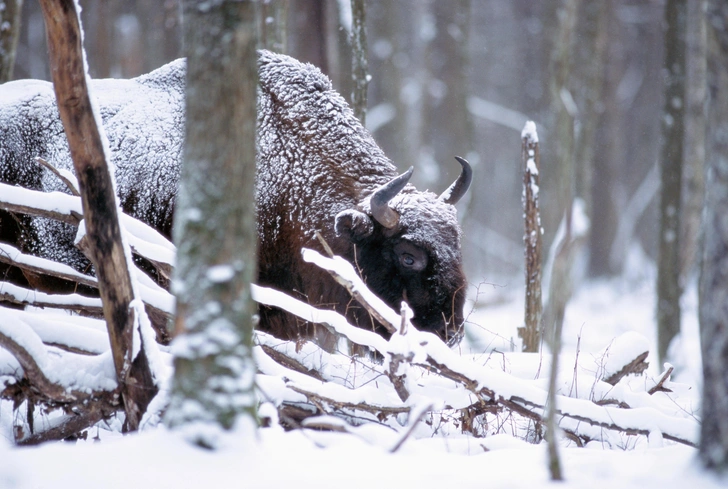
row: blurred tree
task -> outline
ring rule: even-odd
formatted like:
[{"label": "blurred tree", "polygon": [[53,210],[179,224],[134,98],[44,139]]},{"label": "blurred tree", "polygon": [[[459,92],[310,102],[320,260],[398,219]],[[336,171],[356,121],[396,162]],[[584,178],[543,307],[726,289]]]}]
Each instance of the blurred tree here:
[{"label": "blurred tree", "polygon": [[702,462],[711,469],[724,472],[728,469],[728,221],[726,217],[728,210],[728,115],[728,4],[721,0],[709,0],[708,21],[707,78],[709,95],[707,152],[708,174],[706,181],[706,212],[703,230],[704,248],[700,285],[700,319],[703,372],[703,389],[701,439],[699,452]]},{"label": "blurred tree", "polygon": [[458,0],[453,2],[433,2],[429,4],[434,30],[434,36],[431,42],[427,44],[427,77],[423,88],[425,97],[422,102],[425,107],[422,142],[429,148],[428,155],[437,165],[439,178],[430,184],[435,192],[443,191],[458,176],[460,169],[453,159],[456,154],[473,159],[473,127],[472,118],[467,106],[469,93],[469,77],[470,73],[468,49],[471,13],[471,0]]},{"label": "blurred tree", "polygon": [[704,202],[705,185],[704,174],[706,135],[706,45],[705,0],[688,2],[687,44],[686,59],[687,66],[686,81],[685,146],[685,161],[683,171],[683,209],[680,238],[680,266],[679,279],[681,284],[686,284],[695,269],[698,258],[699,238]]},{"label": "blurred tree", "polygon": [[592,199],[593,169],[598,126],[603,110],[603,84],[605,57],[607,48],[607,25],[609,2],[579,2],[578,21],[576,25],[578,42],[575,46],[574,74],[576,81],[573,91],[580,110],[577,116],[577,130],[575,136],[575,194],[585,202],[587,214],[592,215]]},{"label": "blurred tree", "polygon": [[289,0],[266,0],[257,3],[258,11],[258,36],[259,48],[265,49],[279,53],[287,53],[288,24]]},{"label": "blurred tree", "polygon": [[374,134],[378,142],[392,160],[401,170],[413,164],[413,158],[409,154],[410,145],[406,141],[404,133],[405,127],[406,94],[404,81],[410,66],[411,55],[410,48],[413,26],[411,22],[405,22],[402,16],[402,10],[407,10],[410,6],[407,0],[400,2],[372,2],[367,5],[367,25],[369,45],[369,58],[368,62],[372,77],[368,92],[369,115],[367,126]]},{"label": "blurred tree", "polygon": [[0,0],[0,84],[11,80],[14,68],[18,41],[20,29],[20,24],[23,0]]},{"label": "blurred tree", "polygon": [[253,316],[257,312],[249,288],[256,275],[255,177],[257,60],[255,3],[251,1],[224,0],[213,3],[196,0],[184,0],[184,31],[187,61],[186,121],[184,158],[173,233],[179,251],[173,289],[177,297],[175,328],[175,374],[167,419],[170,425],[183,429],[192,442],[214,449],[222,432],[235,428],[238,423],[253,424],[256,402],[254,391],[255,366],[252,357]]},{"label": "blurred tree", "polygon": [[685,77],[686,69],[685,52],[687,17],[687,6],[685,0],[667,0],[665,7],[665,23],[664,92],[662,124],[660,217],[660,225],[657,286],[658,357],[661,363],[666,361],[668,349],[672,340],[680,331],[680,299],[683,288],[679,281],[680,263],[680,250],[679,245],[684,136],[685,98]]},{"label": "blurred tree", "polygon": [[138,34],[140,38],[138,55],[141,60],[141,73],[147,73],[181,56],[181,13],[179,0],[136,0],[136,8],[130,13],[136,17],[139,25]]},{"label": "blurred tree", "polygon": [[351,30],[352,64],[352,88],[351,102],[354,113],[364,126],[366,123],[367,101],[367,94],[370,77],[368,67],[368,49],[366,31],[366,9],[364,0],[351,0],[352,21]]},{"label": "blurred tree", "polygon": [[559,214],[572,215],[566,209],[570,209],[575,190],[575,177],[574,150],[575,145],[574,126],[578,111],[571,89],[570,82],[572,71],[571,61],[573,40],[575,36],[576,19],[579,8],[580,0],[563,0],[557,15],[559,19],[556,41],[553,46],[549,71],[551,75],[549,82],[552,109],[554,116],[554,123],[553,127],[556,164],[554,169],[557,175],[555,193],[558,197],[558,206]]},{"label": "blurred tree", "polygon": [[617,233],[618,221],[618,207],[614,196],[619,170],[618,162],[622,157],[624,142],[623,112],[617,99],[617,89],[624,70],[624,46],[619,40],[621,26],[611,2],[604,2],[607,45],[605,49],[605,56],[602,102],[602,114],[597,123],[597,136],[594,141],[594,157],[591,183],[590,200],[592,211],[591,217],[596,225],[592,226],[589,238],[589,274],[593,277],[612,275],[617,271],[610,261],[610,253],[614,237]]}]

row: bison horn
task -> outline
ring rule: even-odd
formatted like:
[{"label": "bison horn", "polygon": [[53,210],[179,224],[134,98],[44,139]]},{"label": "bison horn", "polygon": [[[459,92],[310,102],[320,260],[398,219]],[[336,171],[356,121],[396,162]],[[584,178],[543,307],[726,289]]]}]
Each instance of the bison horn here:
[{"label": "bison horn", "polygon": [[448,204],[455,205],[466,193],[472,181],[472,169],[467,160],[455,155],[455,159],[461,164],[462,168],[461,174],[455,182],[445,191],[438,198]]},{"label": "bison horn", "polygon": [[396,211],[389,207],[389,201],[401,191],[408,182],[413,172],[413,167],[410,167],[406,172],[400,175],[378,189],[372,196],[370,200],[371,213],[374,219],[384,227],[390,229],[394,228],[399,223],[399,216]]}]

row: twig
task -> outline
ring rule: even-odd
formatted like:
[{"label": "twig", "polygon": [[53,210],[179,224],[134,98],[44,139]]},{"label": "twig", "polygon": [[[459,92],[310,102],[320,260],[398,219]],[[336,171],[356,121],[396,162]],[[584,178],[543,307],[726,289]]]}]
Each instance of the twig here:
[{"label": "twig", "polygon": [[[410,412],[411,408],[407,406],[395,406],[375,405],[364,402],[354,403],[339,400],[329,397],[320,394],[295,385],[288,385],[287,387],[292,390],[307,397],[308,400],[321,408],[323,408],[323,404],[329,405],[336,410],[340,410],[347,409],[367,412],[374,415],[380,420],[384,417]],[[323,413],[327,411],[322,409]]]},{"label": "twig", "polygon": [[68,403],[76,401],[80,398],[86,398],[90,395],[74,391],[72,392],[66,389],[66,387],[52,382],[38,364],[32,354],[22,345],[15,341],[15,339],[0,331],[0,345],[15,357],[22,368],[25,376],[29,381],[33,388],[42,393],[44,397],[53,402],[62,403]]},{"label": "twig", "polygon": [[639,355],[633,360],[625,365],[622,369],[603,380],[610,385],[615,385],[624,377],[630,374],[639,374],[643,372],[648,368],[649,364],[645,361],[649,353],[648,350]]},{"label": "twig", "polygon": [[15,443],[22,446],[28,446],[37,445],[44,442],[65,439],[93,426],[100,421],[109,417],[117,410],[112,408],[111,412],[105,412],[106,410],[100,406],[104,404],[109,404],[106,409],[111,408],[110,403],[97,399],[94,403],[87,403],[90,408],[88,411],[78,414],[68,414],[61,423],[49,429],[24,436],[22,431],[16,433]]},{"label": "twig", "polygon": [[321,244],[329,257],[332,258],[334,257],[334,254],[331,248],[324,238],[320,231],[316,229],[315,234],[315,235],[318,240]]},{"label": "twig", "polygon": [[[396,453],[411,435],[419,422],[420,422],[425,415],[433,409],[433,405],[429,402],[427,405],[420,409],[415,414],[413,419],[410,419],[408,423],[409,425],[407,429],[400,437],[393,447],[389,450],[391,454],[392,453]],[[412,417],[412,413],[410,413],[410,417]]]},{"label": "twig", "polygon": [[318,371],[304,367],[301,363],[287,355],[265,344],[260,344],[261,347],[265,353],[275,361],[285,367],[300,373],[310,376],[315,379],[321,381],[325,381],[321,374]]},{"label": "twig", "polygon": [[65,184],[70,192],[75,196],[80,196],[80,195],[75,184],[61,173],[57,168],[48,162],[44,159],[36,155],[35,161],[42,165],[50,171]]},{"label": "twig", "polygon": [[648,392],[651,396],[652,395],[657,392],[672,392],[672,390],[668,388],[664,387],[664,382],[668,381],[674,369],[674,368],[671,364],[668,369],[664,372],[660,379],[656,384],[656,385],[649,389]]}]

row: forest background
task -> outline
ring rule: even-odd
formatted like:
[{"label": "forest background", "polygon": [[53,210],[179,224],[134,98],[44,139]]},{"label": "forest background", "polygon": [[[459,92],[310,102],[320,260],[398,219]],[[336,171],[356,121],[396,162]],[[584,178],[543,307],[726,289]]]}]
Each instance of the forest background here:
[{"label": "forest background", "polygon": [[[460,0],[449,2],[406,0],[394,2],[368,2],[366,15],[371,80],[369,85],[367,125],[385,152],[401,170],[415,165],[413,184],[440,193],[460,171],[452,156],[463,155],[475,166],[475,177],[469,201],[461,211],[465,234],[464,251],[471,282],[499,282],[523,275],[520,133],[527,119],[536,120],[541,140],[541,207],[546,249],[553,239],[565,205],[559,199],[567,185],[584,201],[592,223],[585,271],[591,278],[621,274],[628,246],[637,242],[653,260],[657,256],[659,223],[658,207],[660,140],[663,83],[664,15],[662,1],[572,2],[579,11],[563,12],[560,2]],[[149,0],[102,0],[82,6],[91,77],[138,77],[182,55],[178,2]],[[320,67],[344,96],[351,93],[351,51],[348,44],[351,9],[348,1],[297,0],[288,2],[284,12],[283,52]],[[702,202],[703,149],[698,120],[703,117],[705,99],[700,62],[705,43],[699,24],[701,2],[688,2],[687,72],[685,172],[683,198],[689,204],[683,216],[682,276],[694,271],[697,233]],[[24,3],[13,79],[31,78],[50,80],[42,14],[36,1]],[[559,49],[568,52],[565,83],[572,104],[565,107],[574,119],[573,163],[558,159],[555,124],[564,100],[553,96]],[[560,178],[559,162],[574,165],[573,178]],[[563,27],[571,29],[564,40]]]}]

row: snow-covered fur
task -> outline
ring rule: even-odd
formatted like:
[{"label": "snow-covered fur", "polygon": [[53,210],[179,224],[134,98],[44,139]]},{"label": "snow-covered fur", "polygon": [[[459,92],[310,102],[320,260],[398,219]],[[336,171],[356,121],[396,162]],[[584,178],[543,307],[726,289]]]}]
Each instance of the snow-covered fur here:
[{"label": "snow-covered fur", "polygon": [[[461,269],[460,232],[454,207],[428,192],[420,192],[409,185],[388,202],[399,215],[399,224],[387,229],[371,218],[368,199],[374,191],[397,176],[397,171],[319,69],[282,55],[262,51],[259,55],[257,210],[259,239],[259,284],[284,290],[317,306],[334,308],[347,315],[355,325],[382,330],[327,273],[302,260],[301,247],[323,250],[314,233],[319,231],[335,252],[356,265],[371,289],[397,310],[404,298],[414,310],[414,325],[450,338],[462,326],[465,278]],[[92,83],[109,140],[120,201],[124,211],[144,221],[169,236],[180,171],[184,122],[184,60],[177,60],[136,80],[97,80]],[[0,180],[41,190],[64,190],[59,180],[32,160],[39,155],[60,168],[73,169],[50,83],[20,81],[0,86]],[[0,229],[0,237],[22,243],[27,251],[85,268],[87,261],[69,245],[74,234],[60,224],[33,218],[19,237]],[[279,309],[261,308],[261,327],[283,338],[311,338],[315,330]],[[1,216],[0,228],[7,228],[7,216]]]}]

